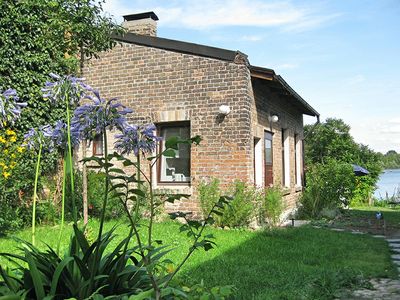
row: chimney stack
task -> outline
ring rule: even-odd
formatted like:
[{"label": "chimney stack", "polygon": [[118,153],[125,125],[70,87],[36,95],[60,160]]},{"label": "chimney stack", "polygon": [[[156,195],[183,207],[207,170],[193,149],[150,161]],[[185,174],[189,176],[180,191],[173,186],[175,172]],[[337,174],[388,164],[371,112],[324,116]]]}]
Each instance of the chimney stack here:
[{"label": "chimney stack", "polygon": [[123,16],[124,20],[122,26],[128,30],[128,32],[137,34],[142,35],[153,36],[157,36],[157,21],[159,20],[156,14],[152,12],[147,12],[127,15]]}]

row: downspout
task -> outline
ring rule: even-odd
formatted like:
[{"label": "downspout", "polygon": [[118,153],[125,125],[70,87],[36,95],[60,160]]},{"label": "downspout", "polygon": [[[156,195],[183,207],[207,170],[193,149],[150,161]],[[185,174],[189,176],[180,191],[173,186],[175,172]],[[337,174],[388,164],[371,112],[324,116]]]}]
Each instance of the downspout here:
[{"label": "downspout", "polygon": [[320,123],[320,116],[318,113],[316,116],[317,120],[311,128],[309,132],[307,134],[303,139],[302,148],[302,159],[303,169],[302,180],[303,188],[307,187],[306,186],[306,182],[305,167],[305,155],[304,146],[304,142],[309,135],[311,134]]}]

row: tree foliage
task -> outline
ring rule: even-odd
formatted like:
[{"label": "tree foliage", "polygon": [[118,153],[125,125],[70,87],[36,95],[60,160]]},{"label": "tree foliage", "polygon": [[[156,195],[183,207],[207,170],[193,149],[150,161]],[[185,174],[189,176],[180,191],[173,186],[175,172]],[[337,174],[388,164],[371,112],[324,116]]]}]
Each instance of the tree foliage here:
[{"label": "tree foliage", "polygon": [[[27,102],[28,106],[22,111],[21,117],[12,129],[17,133],[18,142],[22,143],[23,135],[31,128],[37,128],[42,125],[53,124],[60,119],[65,119],[66,111],[63,103],[55,104],[43,98],[41,89],[49,78],[49,73],[64,74],[71,74],[78,73],[83,60],[79,58],[89,59],[101,51],[111,48],[115,44],[110,38],[110,32],[121,32],[121,27],[113,23],[112,18],[102,15],[102,1],[80,0],[1,0],[0,5],[0,90],[11,88],[16,90],[21,102]],[[28,190],[33,181],[31,169],[34,162],[32,157],[25,153],[18,163],[21,174],[16,175],[19,180],[19,189],[11,195],[12,199],[6,199],[17,205],[18,193],[22,194]],[[47,172],[53,169],[57,161],[55,153],[47,153],[43,159],[42,172]],[[4,159],[4,153],[0,153],[0,161]],[[4,186],[0,184],[0,190],[4,190]],[[6,133],[0,131],[0,136]],[[24,194],[29,197],[29,192]]]},{"label": "tree foliage", "polygon": [[[313,178],[309,184],[315,184],[320,181],[315,177],[319,175],[314,170],[328,170],[333,178],[337,177],[339,169],[345,169],[343,164],[347,164],[350,168],[352,164],[360,165],[371,173],[367,176],[356,177],[350,180],[343,180],[343,185],[348,184],[346,196],[351,203],[363,203],[367,201],[375,188],[376,183],[382,170],[381,161],[379,154],[370,149],[368,146],[356,143],[350,133],[350,126],[346,124],[340,119],[329,118],[314,129],[309,125],[305,125],[305,135],[309,135],[305,141],[305,157],[307,169],[312,170],[310,173]],[[355,176],[349,172],[347,176]],[[341,200],[336,203],[340,204]],[[322,189],[324,187],[317,187]]]},{"label": "tree foliage", "polygon": [[82,51],[86,57],[95,56],[97,52],[111,48],[114,43],[110,38],[110,32],[119,31],[120,27],[114,24],[111,18],[103,16],[101,2],[95,2],[88,0],[26,0],[20,1],[6,0],[0,2],[0,89],[5,89],[11,87],[15,88],[22,100],[28,102],[28,107],[24,110],[18,126],[24,131],[31,127],[36,127],[43,124],[52,123],[64,115],[65,111],[59,107],[50,107],[50,103],[42,98],[41,88],[48,79],[49,72],[61,74],[77,73],[79,66],[79,55],[82,47]]},{"label": "tree foliage", "polygon": [[396,169],[400,168],[400,153],[398,153],[394,150],[390,150],[385,154],[381,154],[381,159],[383,164],[383,168],[386,169]]}]

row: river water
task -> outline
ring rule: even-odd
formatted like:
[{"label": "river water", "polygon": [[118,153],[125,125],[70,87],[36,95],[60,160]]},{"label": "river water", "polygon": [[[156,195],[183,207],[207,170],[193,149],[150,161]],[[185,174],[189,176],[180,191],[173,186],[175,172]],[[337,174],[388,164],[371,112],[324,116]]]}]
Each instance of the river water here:
[{"label": "river water", "polygon": [[377,184],[378,188],[375,192],[374,196],[379,199],[384,198],[385,199],[387,194],[390,198],[397,190],[398,189],[400,189],[400,169],[392,169],[388,170],[384,170],[384,171],[380,176],[379,180]]}]

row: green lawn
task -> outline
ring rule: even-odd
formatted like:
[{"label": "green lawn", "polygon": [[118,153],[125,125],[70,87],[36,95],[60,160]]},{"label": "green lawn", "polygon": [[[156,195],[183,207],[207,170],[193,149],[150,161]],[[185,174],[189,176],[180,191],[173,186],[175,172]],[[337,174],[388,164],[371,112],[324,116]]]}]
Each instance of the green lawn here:
[{"label": "green lawn", "polygon": [[[340,288],[347,287],[357,283],[357,278],[384,277],[392,277],[396,275],[396,271],[390,261],[389,250],[385,241],[365,235],[354,235],[342,232],[335,232],[325,229],[317,229],[309,227],[254,232],[245,230],[231,230],[209,229],[216,237],[217,248],[207,252],[197,251],[186,265],[180,274],[179,280],[186,282],[199,282],[203,279],[207,286],[224,285],[233,285],[238,289],[234,299],[330,299]],[[155,225],[155,238],[163,240],[164,244],[169,245],[177,249],[170,254],[170,258],[175,262],[179,262],[184,256],[189,246],[189,242],[184,234],[179,233],[179,224],[170,222]],[[52,246],[56,244],[58,233],[57,227],[43,227],[37,229],[36,241],[44,241]],[[10,251],[15,252],[16,242],[9,238],[1,238],[0,243],[0,252]],[[122,237],[128,230],[127,224],[121,223],[116,231]],[[16,234],[18,237],[29,240],[31,236],[29,229]],[[94,235],[98,225],[97,221],[90,221],[90,227]],[[71,228],[68,228],[63,240],[64,247],[68,241]],[[116,222],[107,222],[106,228],[111,228]],[[40,247],[45,247],[44,243],[38,242]]]}]

